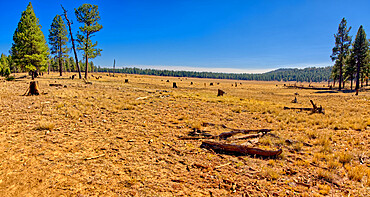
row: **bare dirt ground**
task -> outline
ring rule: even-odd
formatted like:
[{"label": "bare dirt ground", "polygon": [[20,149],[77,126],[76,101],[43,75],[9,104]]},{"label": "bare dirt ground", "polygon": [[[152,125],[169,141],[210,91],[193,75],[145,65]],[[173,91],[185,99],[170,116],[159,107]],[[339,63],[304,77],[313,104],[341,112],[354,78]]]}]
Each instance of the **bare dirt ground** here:
[{"label": "bare dirt ground", "polygon": [[[370,196],[370,91],[360,92],[359,96],[349,93],[332,91],[291,89],[284,87],[283,82],[259,82],[146,76],[118,74],[114,77],[94,72],[89,85],[78,79],[69,79],[71,72],[60,78],[55,73],[37,78],[42,95],[36,96],[22,96],[29,86],[30,78],[13,81],[0,81],[0,196],[326,196]],[[248,140],[212,140],[219,142],[241,144],[271,150],[283,149],[283,153],[276,158],[260,158],[252,156],[235,156],[217,153],[199,147],[204,140],[183,140],[178,137],[187,135],[195,129],[215,135],[234,129],[272,129],[272,134]],[[312,114],[306,111],[284,110],[284,106],[293,107],[311,107],[310,99],[325,109],[325,114]],[[217,97],[217,88],[227,92],[223,97]],[[48,86],[52,83],[63,84],[59,87]],[[290,103],[296,95],[298,103]],[[173,81],[177,83],[178,88],[172,88]],[[321,88],[324,84],[311,84]]]}]

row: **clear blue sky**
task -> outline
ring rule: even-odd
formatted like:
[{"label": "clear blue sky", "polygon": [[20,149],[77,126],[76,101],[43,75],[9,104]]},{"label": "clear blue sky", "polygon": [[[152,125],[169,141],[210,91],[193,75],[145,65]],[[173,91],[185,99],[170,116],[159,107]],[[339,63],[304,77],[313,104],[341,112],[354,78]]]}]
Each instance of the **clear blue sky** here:
[{"label": "clear blue sky", "polygon": [[[93,60],[94,64],[104,67],[111,67],[115,58],[118,67],[127,66],[135,66],[159,68],[190,69],[190,67],[200,70],[240,72],[238,71],[261,71],[284,67],[294,67],[325,66],[332,65],[330,58],[331,50],[334,45],[334,36],[341,20],[344,16],[352,27],[351,34],[354,38],[360,25],[364,25],[365,31],[370,29],[370,1],[312,0],[303,1],[295,0],[256,0],[252,1],[244,0],[148,0],[118,0],[114,1],[104,0],[87,1],[73,0],[32,0],[35,13],[39,19],[46,39],[53,17],[57,14],[62,14],[61,3],[68,11],[69,16],[74,22],[73,30],[77,32],[79,25],[75,18],[74,9],[84,3],[97,4],[99,8],[103,29],[92,39],[98,41],[98,45],[102,50],[102,55]],[[2,1],[2,10],[0,14],[2,21],[0,39],[0,52],[7,54],[11,46],[13,34],[21,15],[29,1],[18,0]]]}]

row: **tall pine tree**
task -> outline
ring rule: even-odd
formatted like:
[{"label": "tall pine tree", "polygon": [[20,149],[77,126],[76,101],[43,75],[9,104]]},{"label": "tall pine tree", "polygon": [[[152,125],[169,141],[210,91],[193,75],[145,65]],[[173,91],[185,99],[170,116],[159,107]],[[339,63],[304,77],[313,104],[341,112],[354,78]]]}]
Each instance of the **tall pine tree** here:
[{"label": "tall pine tree", "polygon": [[51,54],[55,54],[58,58],[60,75],[61,77],[63,72],[63,67],[62,62],[64,62],[63,59],[66,55],[65,55],[68,51],[66,44],[68,40],[67,36],[68,32],[67,31],[63,20],[61,16],[57,14],[54,18],[49,31],[49,43],[51,46],[50,51],[51,49]]},{"label": "tall pine tree", "polygon": [[333,61],[334,61],[338,60],[339,82],[339,90],[341,90],[343,78],[343,65],[347,56],[349,52],[349,48],[351,44],[351,36],[349,36],[349,32],[352,28],[350,26],[347,30],[347,23],[344,17],[338,27],[338,33],[334,35],[335,39],[335,45],[331,52],[333,52],[331,56],[332,60]]},{"label": "tall pine tree", "polygon": [[79,27],[81,34],[79,32],[77,36],[78,38],[79,45],[78,49],[83,51],[84,52],[85,62],[85,77],[87,80],[88,66],[88,60],[100,55],[102,50],[97,48],[96,49],[97,43],[96,41],[93,45],[91,38],[93,34],[101,30],[103,26],[97,23],[100,19],[98,8],[98,5],[84,4],[77,9],[75,9],[75,12],[78,22],[83,23],[84,23],[84,27]]},{"label": "tall pine tree", "polygon": [[26,71],[30,71],[32,75],[32,80],[36,76],[37,72],[44,71],[46,70],[47,59],[48,53],[48,47],[46,43],[45,38],[41,30],[41,26],[38,19],[35,15],[31,2],[27,6],[26,10],[22,12],[22,16],[14,33],[13,38],[14,43],[12,45],[11,51],[11,55],[13,59],[15,64],[19,66]]},{"label": "tall pine tree", "polygon": [[357,33],[353,47],[353,55],[354,59],[356,62],[356,95],[358,95],[358,91],[360,86],[360,76],[361,68],[366,64],[365,59],[366,61],[367,54],[369,47],[369,46],[368,42],[366,38],[366,34],[364,30],[362,25],[361,25]]}]

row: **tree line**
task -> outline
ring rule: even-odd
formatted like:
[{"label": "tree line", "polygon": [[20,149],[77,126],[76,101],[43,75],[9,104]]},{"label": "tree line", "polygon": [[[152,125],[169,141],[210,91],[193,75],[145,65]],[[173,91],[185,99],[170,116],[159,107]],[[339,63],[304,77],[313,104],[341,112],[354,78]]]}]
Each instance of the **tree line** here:
[{"label": "tree line", "polygon": [[312,82],[317,82],[328,81],[330,77],[332,71],[332,67],[316,67],[300,69],[294,68],[279,69],[272,71],[260,74],[236,73],[223,73],[207,72],[185,71],[162,70],[154,69],[128,68],[113,69],[111,68],[104,68],[98,67],[96,70],[99,72],[107,72],[112,73],[114,72],[119,73],[134,74],[153,75],[162,76],[185,77],[207,78],[222,79],[249,80],[266,81],[277,81]]},{"label": "tree line", "polygon": [[[60,15],[55,16],[50,26],[48,38],[49,47],[40,26],[39,21],[34,12],[32,5],[30,1],[25,11],[22,12],[21,17],[13,36],[13,43],[8,56],[2,54],[0,64],[0,75],[8,77],[11,72],[29,72],[32,76],[33,80],[40,72],[55,71],[59,71],[61,77],[64,71],[75,71],[79,72],[79,77],[82,78],[81,71],[85,70],[85,78],[87,78],[88,71],[94,71],[94,64],[88,60],[101,55],[101,49],[97,48],[97,42],[93,42],[91,39],[94,34],[102,29],[102,25],[97,22],[100,20],[98,5],[84,4],[75,9],[75,15],[78,22],[83,25],[79,27],[79,31],[76,35],[77,39],[74,39],[71,26],[72,22],[67,15],[67,10],[62,6],[64,20]],[[71,41],[75,57],[68,57],[68,53],[70,49],[67,45],[67,41]],[[83,61],[78,61],[77,50],[82,51],[83,55]],[[69,39],[68,34],[64,21],[66,21],[69,28]],[[77,42],[75,46],[75,41]]]},{"label": "tree line", "polygon": [[352,44],[352,38],[349,34],[351,27],[347,27],[347,22],[345,18],[343,18],[340,23],[338,28],[338,32],[334,35],[335,41],[335,45],[332,50],[332,55],[330,56],[335,63],[332,70],[331,76],[335,85],[335,81],[338,81],[339,91],[345,86],[346,82],[350,82],[350,88],[353,89],[353,82],[355,79],[355,83],[356,94],[357,96],[359,88],[361,87],[365,82],[367,86],[370,74],[370,57],[369,42],[366,37],[366,34],[362,25],[358,29],[354,42]]}]

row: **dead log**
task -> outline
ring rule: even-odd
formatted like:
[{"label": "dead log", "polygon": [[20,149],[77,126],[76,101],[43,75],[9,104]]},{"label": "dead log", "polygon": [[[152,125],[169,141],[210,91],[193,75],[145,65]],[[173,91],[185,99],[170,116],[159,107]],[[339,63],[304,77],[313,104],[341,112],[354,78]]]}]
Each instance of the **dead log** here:
[{"label": "dead log", "polygon": [[313,107],[312,112],[315,113],[323,113],[324,115],[324,112],[322,107],[320,104],[320,107],[317,107],[315,103],[314,105],[314,103],[311,99],[310,101]]},{"label": "dead log", "polygon": [[284,106],[284,108],[285,110],[290,109],[304,111],[311,111],[313,113],[320,113],[324,114],[324,110],[322,106],[320,104],[320,107],[317,107],[316,103],[315,105],[314,103],[311,99],[310,101],[313,107],[314,108],[302,108],[292,107],[288,107]]},{"label": "dead log", "polygon": [[218,90],[218,95],[216,96],[223,96],[225,93],[223,90],[219,89]]},{"label": "dead log", "polygon": [[64,86],[61,84],[49,84],[49,86],[56,86],[54,87]]},{"label": "dead log", "polygon": [[87,81],[84,77],[83,79],[85,83],[86,84],[90,84],[91,86],[92,82]]},{"label": "dead log", "polygon": [[32,81],[31,80],[30,85],[26,92],[23,96],[25,95],[29,96],[34,95],[40,95],[39,89],[38,86],[38,82],[36,81]]},{"label": "dead log", "polygon": [[276,150],[277,151],[258,149],[260,148],[253,148],[246,146],[220,143],[209,141],[203,141],[200,147],[203,148],[207,149],[212,150],[219,153],[223,153],[235,155],[254,155],[266,157],[278,156],[282,153],[282,149]]}]

